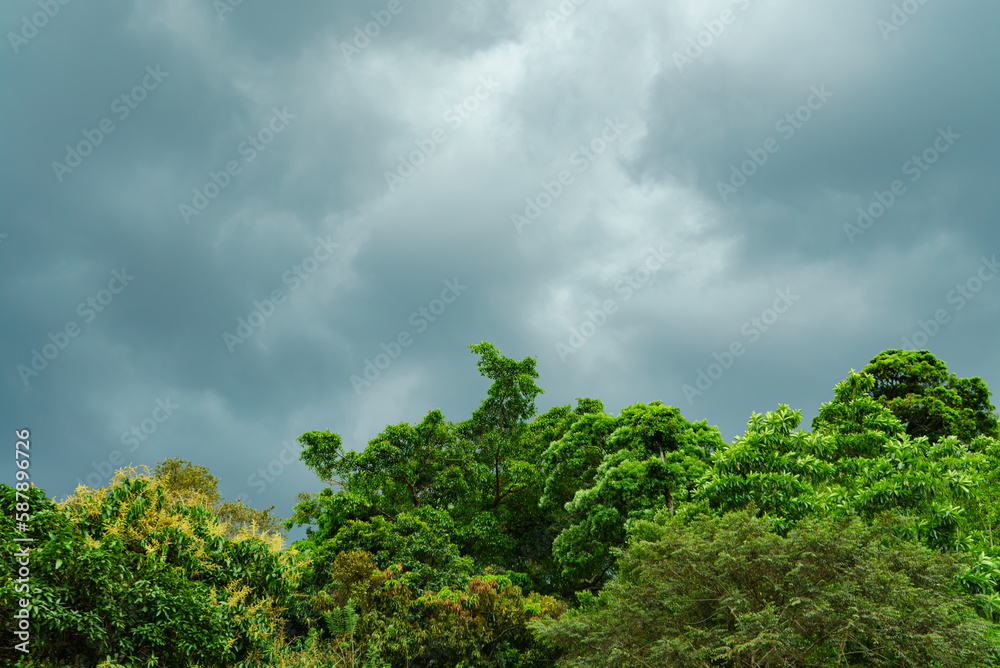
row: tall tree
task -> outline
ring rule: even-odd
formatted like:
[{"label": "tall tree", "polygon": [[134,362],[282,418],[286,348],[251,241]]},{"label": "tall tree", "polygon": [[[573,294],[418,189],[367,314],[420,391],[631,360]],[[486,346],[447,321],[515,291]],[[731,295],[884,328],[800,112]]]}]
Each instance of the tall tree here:
[{"label": "tall tree", "polygon": [[781,404],[777,410],[762,415],[754,413],[748,423],[746,433],[712,453],[712,467],[700,483],[698,495],[708,501],[711,507],[722,512],[743,508],[753,503],[762,512],[773,513],[781,527],[787,528],[793,522],[809,513],[813,506],[817,485],[833,477],[836,468],[830,463],[831,438],[818,432],[808,433],[798,428],[802,418],[802,412]]},{"label": "tall tree", "polygon": [[[613,571],[615,564],[613,548],[624,546],[630,522],[649,517],[662,506],[673,512],[675,503],[690,500],[696,481],[706,472],[709,452],[724,445],[717,429],[704,422],[692,424],[685,419],[677,408],[655,401],[647,405],[642,403],[626,407],[615,420],[595,415],[587,415],[576,424],[589,428],[567,436],[591,436],[590,444],[583,438],[568,438],[567,442],[554,445],[550,458],[563,451],[567,457],[567,478],[580,486],[566,506],[567,526],[553,543],[553,556],[562,569],[561,576],[570,580],[575,590],[600,588]],[[592,463],[602,450],[603,456],[591,479],[587,479]],[[547,490],[560,488],[550,480]],[[613,427],[613,432],[604,440],[604,434]]]},{"label": "tall tree", "polygon": [[304,433],[298,440],[304,445],[302,459],[324,480],[340,488],[301,499],[288,525],[316,523],[320,529],[309,534],[317,541],[329,540],[351,521],[369,521],[378,516],[391,520],[401,513],[428,506],[448,512],[454,520],[458,542],[464,554],[472,556],[480,569],[494,563],[513,570],[524,565],[525,541],[536,533],[541,522],[537,501],[541,491],[537,459],[548,444],[531,433],[528,421],[536,414],[535,397],[543,392],[533,381],[538,376],[532,357],[519,361],[504,356],[490,342],[470,345],[472,352],[479,355],[479,373],[493,381],[485,399],[469,419],[457,424],[447,422],[440,411],[432,410],[419,425],[400,424],[388,427],[361,452],[345,451],[340,435],[329,431]]},{"label": "tall tree", "polygon": [[949,435],[957,436],[961,441],[968,443],[978,436],[1000,437],[1000,429],[995,408],[990,402],[991,392],[980,377],[960,378],[949,372],[945,363],[926,350],[912,351],[894,349],[884,351],[875,356],[863,370],[876,380],[870,395],[892,411],[904,425],[907,433],[914,437],[927,436],[932,442]]},{"label": "tall tree", "polygon": [[541,491],[537,461],[546,444],[532,434],[529,421],[537,412],[534,398],[545,392],[534,383],[538,376],[535,359],[527,357],[519,361],[505,356],[490,342],[469,345],[470,350],[479,356],[477,367],[482,376],[492,381],[486,397],[468,419],[458,424],[459,446],[464,456],[462,471],[468,493],[461,503],[455,503],[452,510],[460,529],[462,548],[482,566],[494,564],[516,571],[529,570],[525,554],[532,551],[530,543],[541,530],[543,519],[537,509],[537,501]]},{"label": "tall tree", "polygon": [[451,485],[463,483],[462,479],[445,476],[446,469],[463,461],[455,451],[454,426],[446,421],[441,411],[435,409],[429,412],[418,425],[403,423],[388,426],[370,442],[363,452],[344,450],[341,436],[328,430],[303,433],[298,439],[304,446],[301,459],[325,481],[338,487],[338,491],[326,490],[317,496],[304,499],[293,515],[292,522],[302,524],[317,521],[321,527],[315,538],[322,540],[333,537],[342,526],[353,520],[366,521],[376,516],[392,519],[400,513],[426,505],[446,505],[462,493]]}]

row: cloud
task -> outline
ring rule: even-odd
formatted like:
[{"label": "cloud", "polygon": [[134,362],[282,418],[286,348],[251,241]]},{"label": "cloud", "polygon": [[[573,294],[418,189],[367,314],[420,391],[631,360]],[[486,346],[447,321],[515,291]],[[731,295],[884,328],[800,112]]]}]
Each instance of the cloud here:
[{"label": "cloud", "polygon": [[[899,347],[944,307],[950,318],[927,343],[956,373],[1000,383],[994,333],[1000,294],[989,282],[959,312],[946,298],[997,251],[998,87],[990,70],[999,49],[990,32],[1000,10],[984,0],[962,4],[926,3],[885,36],[895,3],[769,0],[694,2],[446,2],[355,3],[233,4],[221,14],[209,3],[173,0],[160,3],[66,4],[0,64],[8,84],[0,172],[7,215],[0,228],[4,426],[31,429],[38,449],[32,468],[37,484],[62,497],[121,446],[121,434],[151,418],[157,430],[130,455],[138,465],[177,456],[211,467],[228,497],[252,490],[254,502],[288,516],[297,493],[322,486],[283,446],[305,431],[332,428],[358,449],[390,423],[413,422],[437,407],[451,420],[465,419],[486,393],[468,344],[490,339],[509,357],[538,356],[541,410],[586,396],[602,399],[608,411],[658,398],[737,436],[751,415],[786,402],[813,415],[837,382],[883,349]],[[137,277],[88,324],[76,308],[100,293],[123,266]],[[694,403],[682,394],[736,340],[746,348]],[[618,306],[573,354],[560,359],[557,346],[610,299]],[[751,318],[768,318],[777,291],[790,289],[802,297],[752,343],[742,329]],[[410,314],[434,307],[447,279],[469,287],[418,335]],[[905,169],[949,128],[960,137],[914,182]],[[844,230],[898,181],[906,187],[862,233],[849,240]],[[661,246],[670,256],[626,301],[621,288]],[[0,9],[0,21],[16,34],[37,9],[31,4]],[[50,344],[59,350],[26,386],[17,370]],[[351,381],[382,353],[391,360],[359,395]],[[258,495],[248,478],[274,460],[283,470]],[[61,180],[54,170],[83,141],[94,145]],[[182,407],[161,424],[150,413],[166,396]],[[348,59],[344,49],[374,20],[368,44]],[[241,317],[253,331],[230,350],[223,333],[237,333]],[[396,358],[384,350],[406,330],[413,339]],[[81,331],[60,348],[69,321],[79,321]],[[339,245],[318,259],[317,238]]]}]

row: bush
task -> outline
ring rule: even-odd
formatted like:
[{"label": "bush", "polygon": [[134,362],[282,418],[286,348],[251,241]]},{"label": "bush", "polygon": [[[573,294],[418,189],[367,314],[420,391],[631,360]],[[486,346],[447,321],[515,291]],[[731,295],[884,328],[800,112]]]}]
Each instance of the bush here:
[{"label": "bush", "polygon": [[[56,665],[95,665],[100,661],[133,665],[185,668],[194,664],[229,668],[267,653],[280,627],[279,613],[291,585],[283,561],[280,536],[256,533],[245,529],[232,539],[226,536],[228,525],[201,505],[170,504],[163,484],[148,475],[135,475],[134,470],[120,471],[107,487],[95,490],[82,487],[62,504],[56,504],[40,490],[31,489],[30,566],[31,659]],[[1,532],[0,559],[7,573],[15,573],[14,551],[21,545],[13,541],[15,490],[0,484]],[[12,638],[13,606],[25,594],[14,591],[15,583],[9,576],[0,588],[0,607],[5,637]],[[0,662],[7,666],[28,660],[24,654],[10,647],[0,648]]]}]

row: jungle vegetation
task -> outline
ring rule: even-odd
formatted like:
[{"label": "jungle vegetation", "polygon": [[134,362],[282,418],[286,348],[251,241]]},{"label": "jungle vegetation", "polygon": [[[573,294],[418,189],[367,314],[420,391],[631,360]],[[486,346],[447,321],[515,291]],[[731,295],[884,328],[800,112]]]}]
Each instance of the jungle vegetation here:
[{"label": "jungle vegetation", "polygon": [[[340,434],[327,430],[301,434],[301,460],[328,485],[317,494],[302,494],[289,519],[220,498],[217,478],[202,466],[171,458],[151,470],[123,469],[103,488],[80,487],[61,503],[28,484],[0,485],[0,556],[5,568],[0,594],[0,665],[26,668],[75,666],[260,667],[472,668],[669,666],[698,668],[880,666],[1000,667],[1000,427],[987,385],[979,378],[958,378],[929,351],[886,350],[839,382],[806,430],[801,411],[784,405],[749,418],[745,433],[728,443],[706,421],[689,422],[679,409],[657,401],[633,404],[612,416],[598,399],[585,398],[538,413],[535,359],[510,359],[486,341],[469,346],[491,387],[471,417],[454,423],[433,409],[418,423],[387,425],[361,452],[345,449]],[[16,516],[30,504],[30,589],[19,586]],[[19,651],[15,614],[26,598],[30,612],[30,654]],[[286,531],[306,526],[307,538],[285,546]]]}]

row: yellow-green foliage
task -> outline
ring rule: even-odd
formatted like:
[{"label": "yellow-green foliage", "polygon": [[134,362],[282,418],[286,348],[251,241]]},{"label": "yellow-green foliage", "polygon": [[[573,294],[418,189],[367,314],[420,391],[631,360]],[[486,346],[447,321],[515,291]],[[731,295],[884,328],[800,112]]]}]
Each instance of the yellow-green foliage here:
[{"label": "yellow-green foliage", "polygon": [[[295,552],[284,553],[281,533],[260,530],[254,522],[234,528],[212,511],[215,500],[209,491],[192,489],[180,495],[161,478],[131,467],[119,471],[108,485],[97,490],[82,486],[58,505],[35,491],[32,533],[36,541],[31,554],[33,638],[32,657],[57,662],[95,664],[99,661],[186,668],[196,662],[203,666],[235,666],[264,657],[283,628],[281,614],[294,578]],[[3,588],[3,619],[11,619],[12,583],[8,579]],[[14,490],[3,485],[0,495],[4,506],[13,506]],[[10,666],[18,655],[0,649],[0,662]],[[11,573],[13,556],[11,547],[2,552]],[[7,512],[2,520],[7,531],[12,513]]]},{"label": "yellow-green foliage", "polygon": [[232,501],[222,499],[217,489],[218,478],[210,474],[208,468],[175,458],[169,458],[156,465],[155,479],[163,483],[170,505],[178,501],[192,506],[200,503],[215,513],[228,524],[226,533],[231,537],[237,535],[242,528],[252,528],[253,532],[281,533],[281,524],[279,519],[272,515],[273,505],[265,510],[258,510],[248,506],[239,499]]}]

